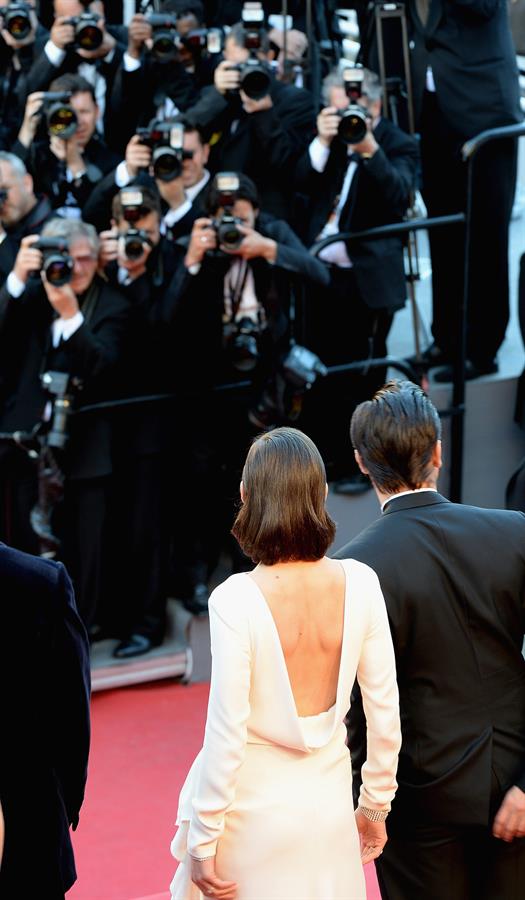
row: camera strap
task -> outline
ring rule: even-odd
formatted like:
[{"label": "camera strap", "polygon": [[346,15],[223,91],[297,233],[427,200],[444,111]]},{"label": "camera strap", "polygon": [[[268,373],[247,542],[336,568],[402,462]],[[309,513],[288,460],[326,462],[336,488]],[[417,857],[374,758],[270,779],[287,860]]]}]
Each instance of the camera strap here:
[{"label": "camera strap", "polygon": [[249,266],[247,260],[241,259],[239,262],[238,276],[234,284],[232,278],[234,263],[226,275],[227,280],[227,287],[226,298],[230,301],[231,307],[229,322],[234,323],[242,301],[242,296],[247,282]]}]

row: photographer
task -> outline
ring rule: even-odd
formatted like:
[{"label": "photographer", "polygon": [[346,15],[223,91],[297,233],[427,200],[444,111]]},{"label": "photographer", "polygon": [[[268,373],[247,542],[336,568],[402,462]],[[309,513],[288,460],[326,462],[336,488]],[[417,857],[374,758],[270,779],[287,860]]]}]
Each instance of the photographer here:
[{"label": "photographer", "polygon": [[99,183],[84,206],[83,218],[102,230],[107,228],[111,215],[111,201],[120,189],[138,180],[146,186],[152,187],[154,181],[162,200],[162,232],[176,239],[189,233],[195,219],[204,209],[210,176],[206,166],[210,147],[204,142],[200,129],[184,124],[183,120],[174,120],[173,126],[184,130],[176,156],[181,166],[174,164],[172,173],[164,173],[162,178],[155,178],[155,169],[152,163],[152,150],[142,135],[135,135],[130,141],[126,149],[125,160],[120,163],[117,168]]},{"label": "photographer", "polygon": [[[206,583],[231,525],[232,505],[237,495],[243,454],[251,437],[260,427],[251,424],[247,414],[256,407],[266,386],[277,370],[290,345],[289,309],[293,287],[305,280],[327,285],[328,275],[325,265],[311,257],[287,224],[259,212],[259,199],[254,183],[247,176],[227,174],[214,177],[208,198],[209,218],[196,219],[180,273],[180,281],[175,298],[179,315],[189,310],[198,326],[198,359],[207,361],[192,377],[199,380],[203,398],[199,409],[206,408],[206,417],[200,416],[201,447],[193,455],[198,470],[188,481],[189,495],[185,506],[194,520],[176,542],[176,557],[180,564],[178,571],[190,561],[196,608],[206,600]],[[251,388],[212,392],[212,386],[249,379]],[[234,566],[246,565],[245,559],[235,561]],[[204,522],[202,508],[210,510]]]},{"label": "photographer", "polygon": [[79,75],[65,75],[53,81],[50,87],[53,93],[63,94],[67,99],[53,101],[51,106],[44,93],[38,92],[28,96],[23,123],[17,139],[12,149],[27,165],[33,176],[37,189],[48,196],[57,213],[66,217],[81,217],[81,210],[96,184],[116,165],[117,157],[105,144],[96,131],[99,112],[92,86]]},{"label": "photographer", "polygon": [[99,128],[102,134],[107,124],[106,138],[109,142],[111,135],[111,120],[108,114],[108,102],[114,78],[124,52],[127,30],[122,26],[110,26],[106,28],[104,17],[104,4],[98,0],[93,2],[78,0],[53,0],[55,17],[48,40],[42,52],[35,60],[27,76],[27,92],[46,91],[52,81],[65,74],[78,74],[90,83],[100,112]]},{"label": "photographer", "polygon": [[22,238],[29,234],[37,234],[52,214],[51,207],[47,198],[35,196],[33,180],[19,157],[11,153],[0,151],[0,284],[4,281],[11,270]]},{"label": "photographer", "polygon": [[[187,111],[186,118],[196,123],[206,132],[216,136],[210,153],[209,167],[212,173],[222,170],[243,171],[256,183],[261,199],[261,209],[282,218],[289,219],[293,194],[290,173],[306,147],[315,126],[315,114],[312,97],[308,91],[277,81],[268,66],[269,44],[266,30],[258,29],[259,50],[248,50],[248,30],[242,22],[232,27],[226,39],[223,60],[215,70],[213,86],[204,88],[198,102]],[[257,85],[267,84],[253,91],[244,80],[243,66],[255,57],[263,74],[253,79]],[[257,94],[257,99],[249,95],[246,91]]]},{"label": "photographer", "polygon": [[[173,440],[176,423],[188,421],[181,402],[167,401],[127,406],[116,410],[113,416],[113,453],[114,467],[107,544],[107,609],[112,615],[106,627],[122,639],[114,654],[117,658],[129,658],[146,652],[162,641],[164,634],[167,580],[169,486],[175,477],[186,477],[187,466],[183,464],[181,442]],[[117,397],[135,397],[176,392],[182,395],[182,386],[188,378],[185,347],[192,336],[172,327],[164,310],[175,268],[176,258],[171,243],[160,234],[161,215],[160,200],[157,190],[134,184],[118,193],[113,200],[113,230],[101,233],[101,258],[109,284],[119,288],[128,301],[129,315],[116,386]]]},{"label": "photographer", "polygon": [[[111,472],[111,435],[109,418],[102,412],[77,414],[67,418],[65,430],[50,408],[50,396],[44,388],[42,374],[68,373],[67,392],[76,410],[107,397],[111,375],[117,363],[128,306],[122,296],[97,276],[99,240],[93,227],[80,221],[53,219],[42,230],[42,237],[53,241],[56,251],[35,249],[37,234],[23,238],[13,269],[0,292],[0,340],[12,348],[12,359],[16,361],[4,390],[0,415],[0,431],[30,431],[42,420],[52,426],[47,437],[48,446],[53,431],[53,453],[65,477],[63,503],[53,524],[63,542],[62,556],[75,582],[79,612],[88,628],[93,624],[100,587],[101,550],[108,476]],[[32,500],[25,491],[26,509],[16,511],[29,517]],[[15,505],[18,500],[15,483],[11,495]],[[10,479],[10,472],[3,471],[2,480]]]},{"label": "photographer", "polygon": [[190,27],[196,28],[200,26],[193,13],[175,19],[171,12],[171,4],[167,1],[161,5],[160,13],[166,12],[167,19],[173,19],[173,26],[160,31],[167,33],[166,42],[171,47],[171,52],[156,53],[152,45],[154,31],[148,17],[137,13],[130,21],[128,47],[118,71],[112,91],[110,107],[114,130],[119,139],[118,147],[122,149],[140,126],[146,126],[153,118],[166,119],[185,111],[198,97],[198,86],[195,74],[187,70],[182,60],[178,49],[179,37],[187,32]]},{"label": "photographer", "polygon": [[[12,4],[7,0],[0,2],[0,29],[0,149],[9,150],[15,138],[22,120],[25,100],[27,92],[27,75],[36,57],[41,53],[48,36],[47,31],[39,24],[34,7],[34,0],[30,3]],[[14,15],[18,6],[22,17]]]},{"label": "photographer", "polygon": [[[337,73],[327,76],[322,87],[326,105],[317,118],[318,133],[296,168],[296,185],[302,196],[297,219],[305,226],[301,235],[309,246],[319,239],[344,231],[356,232],[402,220],[409,205],[410,193],[415,184],[418,155],[416,142],[390,121],[381,117],[381,88],[377,76],[367,70],[348,70],[346,79]],[[320,258],[331,264],[331,291],[312,298],[306,310],[306,342],[328,366],[386,355],[386,342],[395,311],[404,305],[406,297],[402,239],[396,236],[375,240],[333,244],[321,251]],[[384,371],[377,370],[355,375],[334,375],[328,384],[319,385],[308,399],[305,424],[321,447],[332,478],[348,477],[337,486],[344,493],[358,493],[370,486],[357,470],[347,471],[348,455],[344,449],[352,405],[373,394],[384,381]],[[358,140],[351,143],[354,127]]]}]

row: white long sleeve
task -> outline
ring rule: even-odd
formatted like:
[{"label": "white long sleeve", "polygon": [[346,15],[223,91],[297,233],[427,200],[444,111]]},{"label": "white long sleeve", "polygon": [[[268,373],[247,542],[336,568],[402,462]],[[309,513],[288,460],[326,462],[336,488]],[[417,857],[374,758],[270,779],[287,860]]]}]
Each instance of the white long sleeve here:
[{"label": "white long sleeve", "polygon": [[217,841],[224,830],[224,817],[234,798],[237,772],[244,758],[247,736],[247,724],[250,712],[251,646],[247,617],[231,599],[231,594],[221,586],[212,593],[209,603],[212,661],[211,685],[204,742],[201,754],[200,772],[193,800],[193,809],[188,836],[188,850],[191,855],[202,858],[215,854]]},{"label": "white long sleeve", "polygon": [[370,625],[362,649],[356,676],[361,689],[367,726],[367,757],[362,769],[361,805],[375,809],[389,809],[397,787],[396,776],[398,755],[401,745],[401,733],[399,707],[399,697],[396,677],[395,658],[385,603],[378,580],[375,575],[376,587],[370,593]]}]

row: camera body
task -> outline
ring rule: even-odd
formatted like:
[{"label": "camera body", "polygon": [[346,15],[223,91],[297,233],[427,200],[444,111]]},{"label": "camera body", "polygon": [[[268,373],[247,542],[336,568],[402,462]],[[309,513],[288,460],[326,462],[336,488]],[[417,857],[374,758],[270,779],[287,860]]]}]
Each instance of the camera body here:
[{"label": "camera body", "polygon": [[223,329],[223,344],[229,355],[230,361],[235,369],[242,372],[251,372],[257,365],[260,359],[259,346],[259,339],[261,332],[260,324],[248,316],[226,323]]},{"label": "camera body", "polygon": [[191,31],[184,35],[179,37],[179,45],[191,53],[191,55],[197,58],[205,56],[209,57],[222,52],[223,46],[223,32],[218,28],[211,28],[209,29],[198,29]]},{"label": "camera body", "polygon": [[178,47],[177,16],[171,14],[151,13],[146,16],[146,21],[150,24],[152,31],[152,43],[151,52],[157,61],[162,62],[168,62],[173,60],[177,57]]},{"label": "camera body", "polygon": [[78,127],[78,120],[75,112],[69,102],[72,95],[70,92],[44,92],[41,110],[45,116],[47,128],[49,134],[66,140],[72,136],[76,131]]},{"label": "camera body", "polygon": [[357,101],[362,96],[363,70],[358,66],[354,68],[346,68],[343,72],[343,77],[345,84],[345,90],[349,100],[348,106],[337,113],[341,119],[338,129],[338,135],[346,144],[359,144],[367,134],[369,114]]},{"label": "camera body", "polygon": [[103,32],[99,25],[100,17],[98,14],[87,11],[78,16],[67,19],[65,23],[73,26],[75,30],[75,39],[71,47],[89,51],[93,51],[99,48],[103,41]]},{"label": "camera body", "polygon": [[120,193],[120,197],[123,219],[131,225],[127,232],[121,236],[125,256],[132,261],[138,259],[144,254],[144,244],[151,246],[150,238],[144,230],[135,227],[135,223],[144,215],[143,210],[143,195],[142,190],[138,187],[131,186],[121,189]]},{"label": "camera body", "polygon": [[61,238],[47,237],[41,237],[31,246],[41,251],[43,255],[43,268],[48,282],[55,287],[60,287],[70,282],[73,274],[73,261],[69,253],[69,245],[67,241]]},{"label": "camera body", "polygon": [[267,382],[256,405],[248,411],[248,417],[251,423],[260,429],[269,430],[280,425],[285,425],[297,421],[302,411],[304,394],[311,389],[318,376],[326,376],[328,371],[318,356],[304,346],[294,344],[281,362],[280,367]]},{"label": "camera body", "polygon": [[182,175],[182,161],[193,157],[193,152],[183,150],[184,128],[183,123],[170,121],[154,121],[146,128],[136,129],[141,141],[152,149],[152,162],[154,177],[163,182],[169,182]]},{"label": "camera body", "polygon": [[0,8],[0,16],[3,20],[3,27],[8,31],[12,38],[19,41],[26,39],[32,30],[31,13],[31,7],[26,2],[15,2]]},{"label": "camera body", "polygon": [[264,24],[264,11],[261,3],[244,3],[242,13],[242,21],[246,32],[244,46],[249,51],[250,55],[246,62],[230,67],[240,72],[240,87],[250,99],[259,100],[268,95],[271,86],[270,67],[260,61],[257,54],[262,49],[262,31]]},{"label": "camera body", "polygon": [[230,251],[234,251],[238,249],[244,237],[237,227],[242,222],[238,217],[234,216],[232,211],[239,185],[239,179],[237,174],[232,172],[221,172],[216,175],[216,180],[218,195],[218,207],[224,210],[222,216],[213,220],[213,226],[216,232],[218,245],[223,246]]},{"label": "camera body", "polygon": [[53,410],[50,427],[45,439],[47,446],[62,450],[66,447],[69,437],[69,418],[73,410],[74,389],[79,389],[81,383],[77,378],[71,378],[70,373],[58,371],[47,371],[40,376],[42,387],[50,396],[53,402]]}]

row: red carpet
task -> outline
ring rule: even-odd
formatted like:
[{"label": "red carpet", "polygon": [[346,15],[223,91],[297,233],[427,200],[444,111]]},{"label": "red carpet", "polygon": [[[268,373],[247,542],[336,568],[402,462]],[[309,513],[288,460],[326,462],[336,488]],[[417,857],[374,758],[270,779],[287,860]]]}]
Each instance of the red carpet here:
[{"label": "red carpet", "polygon": [[[92,710],[93,737],[88,786],[78,830],[73,836],[79,877],[77,883],[67,895],[70,900],[169,900],[168,889],[175,867],[168,848],[174,832],[178,794],[188,769],[202,742],[208,690],[208,685],[183,686],[165,682],[97,694],[93,697]],[[367,866],[369,900],[379,898],[372,866]]]}]

